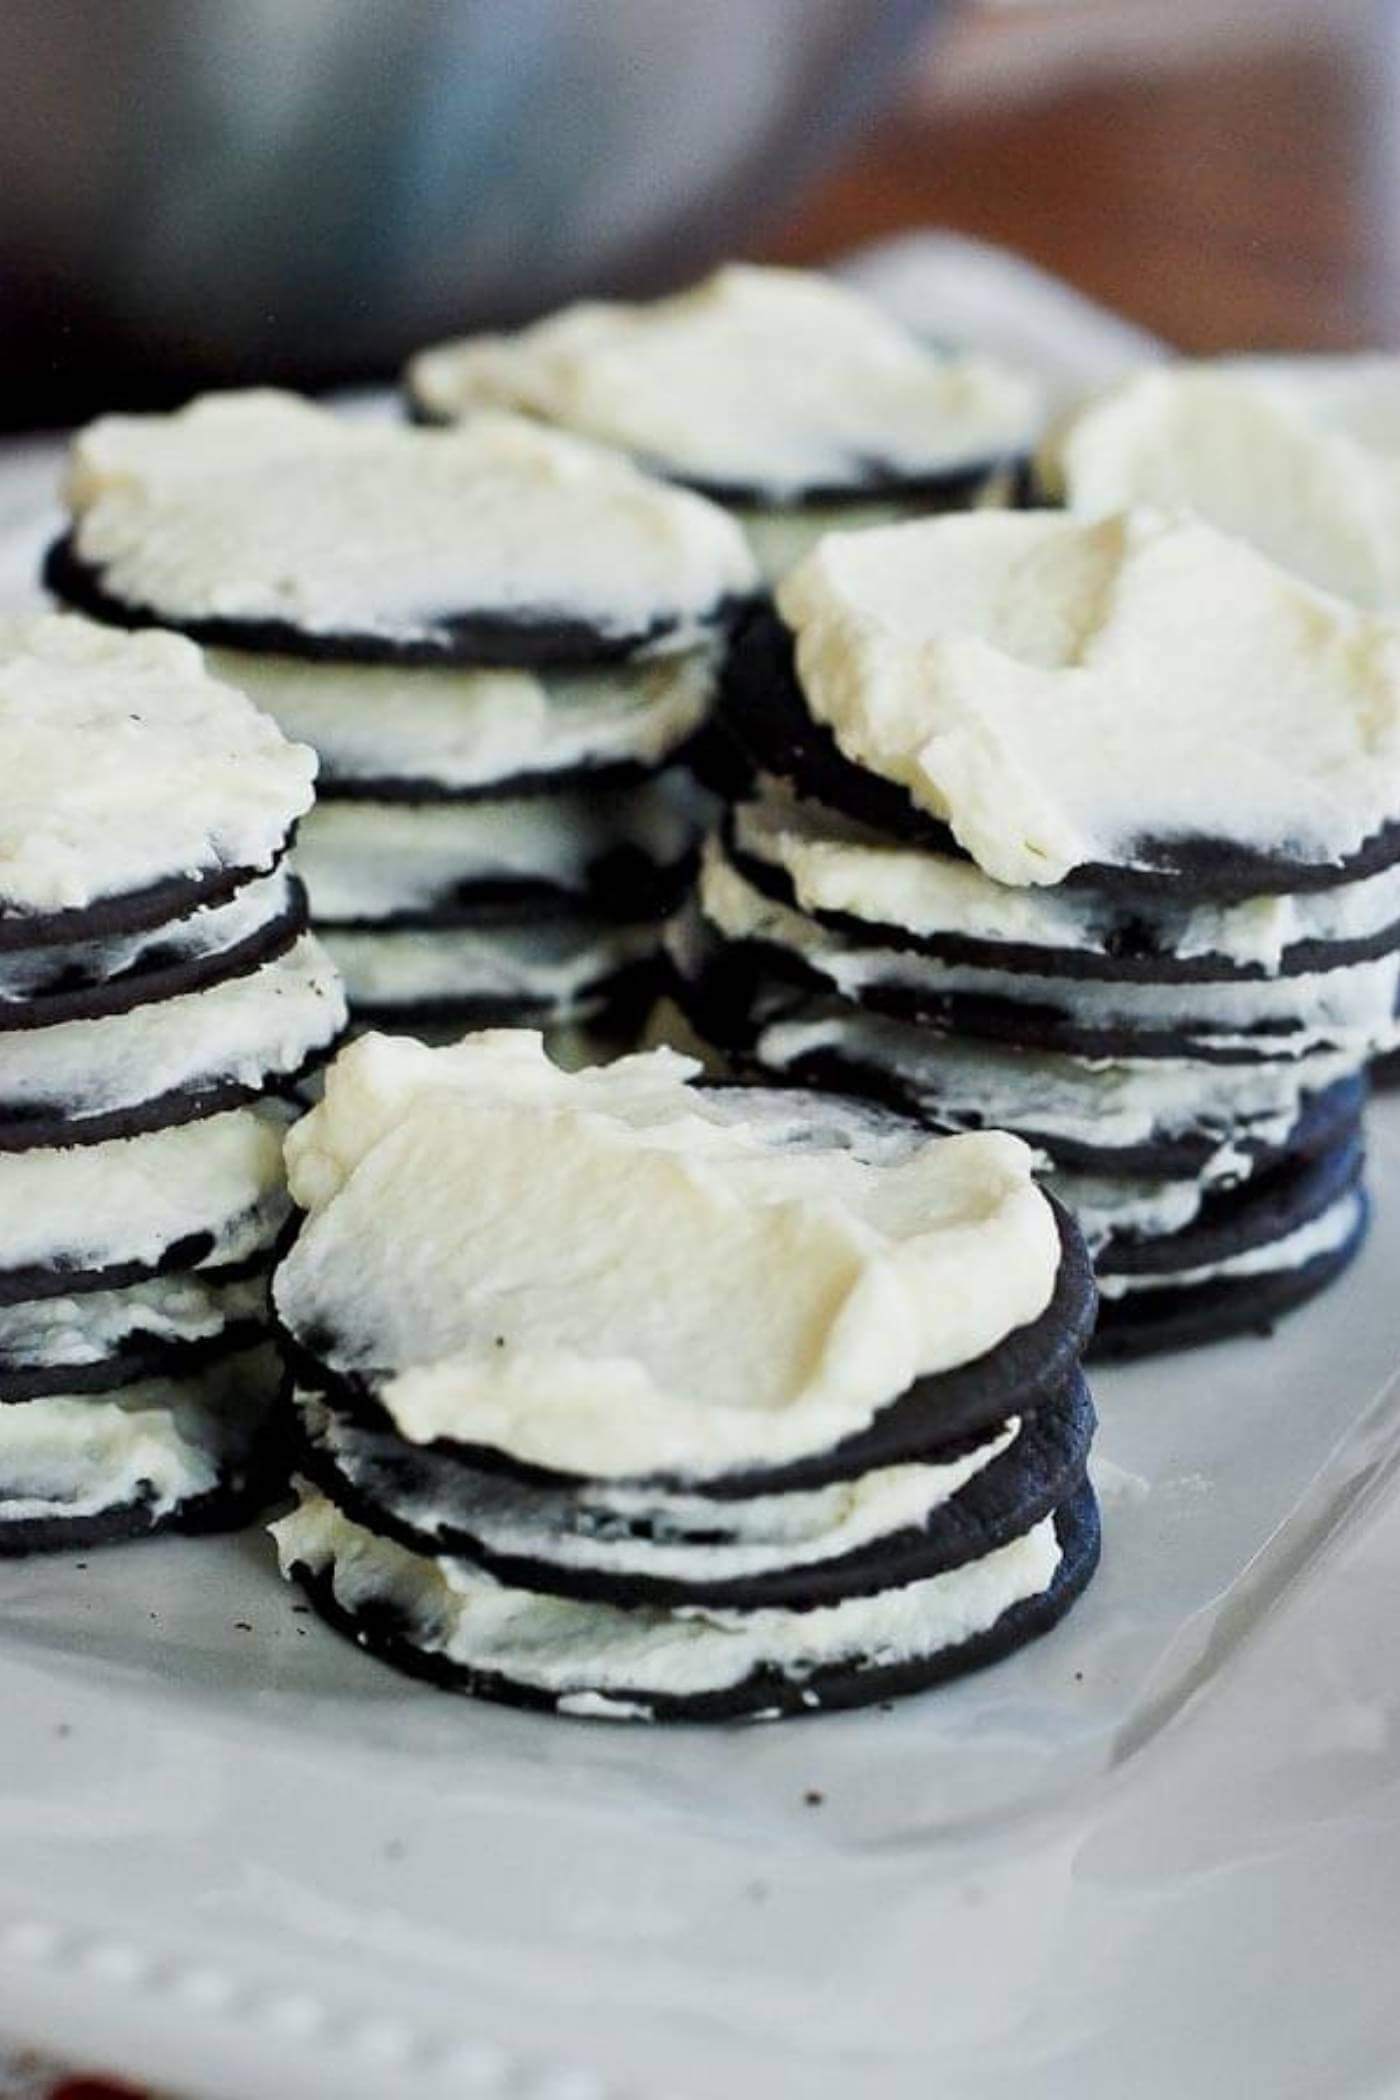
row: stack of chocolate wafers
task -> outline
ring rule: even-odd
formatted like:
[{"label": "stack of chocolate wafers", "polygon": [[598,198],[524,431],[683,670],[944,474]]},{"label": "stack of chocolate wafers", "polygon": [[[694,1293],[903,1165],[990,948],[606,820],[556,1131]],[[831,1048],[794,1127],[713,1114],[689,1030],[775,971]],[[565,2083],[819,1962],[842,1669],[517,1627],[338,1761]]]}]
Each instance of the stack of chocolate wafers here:
[{"label": "stack of chocolate wafers", "polygon": [[207,672],[197,648],[173,636],[120,637],[77,619],[44,618],[0,627],[0,1553],[93,1542],[166,1528],[205,1529],[247,1518],[266,1498],[276,1357],[269,1343],[266,1285],[273,1244],[287,1214],[280,1139],[292,1111],[281,1098],[340,1034],[345,1010],[333,967],[306,928],[305,896],[285,865],[292,829],[310,804],[314,757]]},{"label": "stack of chocolate wafers", "polygon": [[744,1066],[774,1078],[840,1086],[897,1104],[936,1130],[1007,1127],[1038,1147],[1090,1240],[1105,1301],[1098,1347],[1124,1355],[1260,1327],[1331,1281],[1357,1250],[1365,1229],[1361,1119],[1366,1060],[1394,1039],[1400,907],[1400,626],[1331,599],[1203,523],[1139,512],[1092,523],[1049,513],[969,517],[827,539],[778,593],[779,616],[752,621],[737,649],[727,717],[759,772],[707,856],[697,913],[677,938],[691,1021]]},{"label": "stack of chocolate wafers", "polygon": [[306,1217],[273,1292],[299,1385],[300,1507],[274,1527],[284,1565],[330,1621],[388,1662],[453,1690],[583,1716],[617,1719],[774,1717],[908,1693],[1006,1654],[1056,1623],[1094,1571],[1099,1523],[1085,1469],[1094,1416],[1079,1364],[1095,1306],[1089,1265],[1073,1223],[1035,1187],[1028,1149],[1000,1134],[943,1139],[870,1104],[792,1090],[698,1087],[691,1062],[659,1051],[567,1076],[551,1066],[534,1034],[499,1031],[445,1050],[368,1035],[330,1068],[323,1101],[289,1138],[291,1190]]},{"label": "stack of chocolate wafers", "polygon": [[614,456],[508,416],[485,416],[451,433],[347,421],[290,396],[257,392],[208,398],[173,416],[104,419],[76,440],[70,484],[74,526],[47,563],[50,588],[98,618],[127,626],[160,623],[217,648],[216,669],[321,754],[319,797],[298,848],[315,923],[343,974],[354,1018],[432,1034],[529,1017],[541,1024],[627,1035],[654,995],[662,922],[691,878],[699,822],[693,785],[679,759],[709,714],[724,624],[755,581],[739,529],[714,506],[651,480]]}]

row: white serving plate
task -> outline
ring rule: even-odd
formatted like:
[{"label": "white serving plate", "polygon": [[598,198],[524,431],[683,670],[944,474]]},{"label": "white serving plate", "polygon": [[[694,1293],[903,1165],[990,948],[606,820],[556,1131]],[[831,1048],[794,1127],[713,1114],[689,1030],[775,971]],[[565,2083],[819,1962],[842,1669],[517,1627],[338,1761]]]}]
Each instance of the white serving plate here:
[{"label": "white serving plate", "polygon": [[[1400,1399],[1400,1099],[1374,1114],[1376,1225],[1363,1260],[1331,1294],[1264,1341],[1243,1341],[1097,1378],[1107,1557],[1095,1587],[1056,1635],[990,1672],[891,1709],[764,1728],[640,1730],[476,1707],[399,1679],[325,1631],[277,1579],[266,1539],[156,1543],[0,1567],[0,2033],[212,2100],[606,2100],[928,2100],[1181,2100],[1360,2100],[1400,2089],[1400,1504]],[[0,471],[0,601],[18,601],[51,523],[52,451],[28,447]]]}]

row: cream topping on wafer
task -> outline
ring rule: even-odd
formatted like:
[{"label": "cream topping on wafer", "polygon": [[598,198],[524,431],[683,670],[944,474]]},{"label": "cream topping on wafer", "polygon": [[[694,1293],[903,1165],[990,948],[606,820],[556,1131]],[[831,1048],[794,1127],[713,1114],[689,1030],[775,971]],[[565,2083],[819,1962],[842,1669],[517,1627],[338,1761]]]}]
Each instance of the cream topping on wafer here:
[{"label": "cream topping on wafer", "polygon": [[1081,407],[1048,441],[1041,459],[1042,478],[1074,511],[1097,518],[1136,504],[1188,509],[1316,585],[1376,610],[1400,610],[1400,357],[1368,356],[1256,357],[1170,365],[1144,372]]},{"label": "cream topping on wafer", "polygon": [[326,1049],[345,1025],[344,995],[330,959],[314,935],[304,934],[284,953],[245,976],[99,1020],[74,1020],[36,1029],[0,1034],[0,1119],[53,1112],[67,1115],[73,1142],[81,1142],[83,1119],[139,1107],[169,1094],[233,1086],[260,1089],[299,1070],[316,1052]]},{"label": "cream topping on wafer", "polygon": [[154,1517],[166,1516],[182,1503],[228,1484],[229,1469],[241,1466],[276,1391],[278,1368],[272,1352],[255,1348],[189,1379],[152,1378],[127,1387],[120,1395],[54,1395],[0,1408],[0,1525],[27,1520],[92,1516],[138,1501],[148,1504]]},{"label": "cream topping on wafer", "polygon": [[692,1061],[656,1051],[571,1077],[550,1066],[536,1035],[503,1030],[436,1052],[390,1038],[363,1038],[330,1068],[325,1098],[288,1139],[290,1187],[310,1219],[277,1276],[276,1303],[292,1330],[327,1336],[338,1368],[372,1371],[387,1410],[408,1440],[488,1444],[522,1461],[606,1478],[671,1470],[700,1477],[823,1451],[862,1428],[917,1379],[980,1358],[1049,1304],[1060,1257],[1055,1217],[1033,1181],[1029,1148],[1000,1134],[938,1141],[906,1133],[902,1155],[865,1158],[854,1144],[787,1143],[764,1114],[746,1124],[741,1099],[694,1090]]},{"label": "cream topping on wafer", "polygon": [[203,397],[173,415],[103,417],[75,439],[68,485],[77,554],[99,571],[106,591],[173,624],[207,619],[286,623],[307,637],[348,635],[448,647],[453,620],[478,615],[528,622],[582,621],[604,638],[652,637],[669,650],[696,640],[725,601],[751,593],[756,578],[739,528],[718,507],[647,477],[615,454],[518,417],[487,413],[450,432],[350,421],[288,393],[255,390]]},{"label": "cream topping on wafer", "polygon": [[646,305],[580,302],[512,336],[484,336],[424,351],[409,366],[408,388],[421,408],[442,420],[496,406],[517,409],[630,452],[667,476],[782,498],[814,488],[860,488],[948,473],[1026,450],[1039,420],[1039,394],[1028,379],[987,357],[940,352],[920,342],[857,292],[822,274],[731,264],[684,293]]},{"label": "cream topping on wafer", "polygon": [[1009,885],[1052,885],[1083,864],[1155,866],[1151,842],[1208,839],[1323,866],[1339,864],[1400,815],[1400,624],[1323,595],[1240,542],[1186,516],[1137,511],[1090,522],[1057,513],[964,515],[827,538],[779,587],[778,608],[795,635],[798,672],[812,714],[830,727],[845,757],[904,787],[918,807],[945,821],[987,874]]},{"label": "cream topping on wafer", "polygon": [[288,739],[245,696],[211,676],[198,649],[185,639],[158,633],[122,634],[71,616],[0,619],[0,911],[41,914],[77,909],[169,879],[267,868],[312,800],[315,754]]}]

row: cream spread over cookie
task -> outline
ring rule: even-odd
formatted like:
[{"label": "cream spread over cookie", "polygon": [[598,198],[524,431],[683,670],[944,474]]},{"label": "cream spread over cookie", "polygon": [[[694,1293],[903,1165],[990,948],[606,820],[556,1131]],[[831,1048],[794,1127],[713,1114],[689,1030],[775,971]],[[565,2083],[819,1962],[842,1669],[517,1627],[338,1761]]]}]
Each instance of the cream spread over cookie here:
[{"label": "cream spread over cookie", "polygon": [[1002,1135],[917,1142],[898,1159],[866,1160],[850,1146],[782,1143],[771,1125],[691,1086],[694,1064],[658,1051],[569,1077],[548,1064],[536,1035],[503,1030],[437,1052],[391,1038],[363,1038],[330,1068],[325,1098],[288,1139],[292,1195],[311,1216],[278,1275],[275,1299],[288,1326],[327,1335],[338,1367],[370,1371],[397,1429],[410,1440],[489,1444],[521,1461],[605,1478],[673,1470],[698,1476],[796,1459],[854,1434],[918,1378],[980,1357],[1049,1304],[1060,1257],[1054,1214],[1032,1181],[1030,1150]]},{"label": "cream spread over cookie", "polygon": [[1144,372],[1083,406],[1048,442],[1041,461],[1042,479],[1074,510],[1096,518],[1136,504],[1189,509],[1314,584],[1376,610],[1400,611],[1400,359],[1392,355],[1246,358],[1172,365]]},{"label": "cream spread over cookie", "polygon": [[918,807],[945,821],[987,874],[1010,885],[1051,885],[1082,864],[1154,865],[1149,842],[1207,838],[1321,865],[1339,864],[1400,813],[1400,623],[1363,612],[1315,590],[1244,545],[1191,518],[1136,511],[1092,523],[1062,514],[972,514],[829,538],[779,587],[778,608],[796,637],[798,670],[809,707],[851,760],[904,787]]},{"label": "cream spread over cookie", "polygon": [[128,635],[70,616],[0,620],[0,911],[41,914],[76,909],[171,878],[269,867],[292,825],[311,805],[315,754],[288,739],[245,696],[211,676],[197,647],[182,638],[153,632]]},{"label": "cream spread over cookie", "polygon": [[537,623],[581,622],[602,638],[677,647],[696,638],[725,601],[751,592],[756,579],[741,532],[719,508],[644,475],[614,453],[515,416],[489,413],[448,432],[348,420],[290,394],[255,390],[203,397],[175,415],[103,417],[75,439],[68,487],[77,556],[97,570],[108,594],[174,624],[212,620],[282,623],[308,638],[363,635],[388,644],[425,644],[453,653],[452,623],[473,616]]},{"label": "cream spread over cookie", "polygon": [[920,342],[854,290],[822,274],[731,264],[685,293],[645,305],[581,302],[512,336],[485,336],[424,351],[409,366],[409,392],[426,413],[445,421],[493,406],[517,409],[627,451],[672,478],[783,499],[811,489],[852,490],[952,473],[1026,451],[1039,421],[1039,397],[1030,380],[989,358],[940,352]]}]

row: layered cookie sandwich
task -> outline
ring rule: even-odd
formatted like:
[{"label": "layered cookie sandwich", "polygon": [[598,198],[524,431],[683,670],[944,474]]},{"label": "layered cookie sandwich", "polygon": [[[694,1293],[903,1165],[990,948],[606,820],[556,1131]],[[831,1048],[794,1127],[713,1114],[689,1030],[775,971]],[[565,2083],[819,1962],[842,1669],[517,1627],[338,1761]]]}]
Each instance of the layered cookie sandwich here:
[{"label": "layered cookie sandwich", "polygon": [[0,624],[0,1554],[245,1521],[267,1500],[277,1362],[270,1340],[266,1284],[273,1246],[288,1217],[280,1141],[293,1112],[284,1097],[334,1042],[345,1019],[332,964],[307,930],[305,896],[286,864],[292,830],[310,805],[315,758],[208,671],[196,646],[170,635],[123,636],[71,617]]},{"label": "layered cookie sandwich", "polygon": [[214,667],[320,755],[319,797],[297,843],[313,921],[343,974],[354,1017],[429,1033],[528,1017],[557,1028],[588,1024],[625,1035],[654,995],[660,925],[690,878],[701,815],[683,757],[707,719],[727,622],[756,584],[740,531],[714,506],[652,480],[603,450],[502,414],[444,433],[346,421],[288,395],[256,392],[210,397],[175,415],[103,419],[75,440],[70,481],[73,527],[47,561],[51,588],[100,619],[128,627],[159,621],[215,648]]},{"label": "layered cookie sandwich", "polygon": [[1105,1301],[1098,1347],[1122,1354],[1261,1326],[1332,1279],[1358,1248],[1366,1221],[1360,1122],[1366,1060],[1394,1039],[1400,940],[1400,629],[1309,587],[1203,523],[1146,512],[1097,521],[1029,512],[942,520],[826,540],[779,592],[778,618],[752,622],[737,648],[728,715],[758,774],[708,852],[696,911],[675,938],[691,1022],[748,1068],[774,1078],[855,1089],[946,1131],[1008,1127],[1039,1150],[1090,1240]]},{"label": "layered cookie sandwich", "polygon": [[297,1381],[299,1507],[274,1527],[283,1566],[330,1622],[391,1664],[449,1689],[566,1714],[630,1720],[767,1718],[891,1698],[996,1659],[1052,1627],[1083,1588],[1098,1558],[1097,1515],[1085,1468],[1094,1415],[1079,1365],[1095,1297],[1082,1242],[1066,1213],[1035,1186],[1028,1148],[1001,1134],[935,1140],[915,1122],[861,1102],[797,1090],[698,1086],[696,1065],[664,1049],[565,1076],[532,1033],[502,1030],[444,1049],[368,1035],[335,1061],[322,1102],[290,1135],[287,1158],[301,1230],[278,1270],[274,1299]]},{"label": "layered cookie sandwich", "polygon": [[446,424],[489,408],[508,407],[615,447],[658,474],[714,497],[740,515],[763,573],[771,582],[791,567],[826,529],[851,529],[1007,497],[1016,471],[1034,444],[1041,414],[1038,392],[1025,377],[986,357],[937,350],[911,336],[855,290],[817,273],[731,264],[684,294],[643,305],[591,302],[574,305],[514,335],[477,337],[427,350],[413,360],[405,378],[411,410],[423,421]]}]

